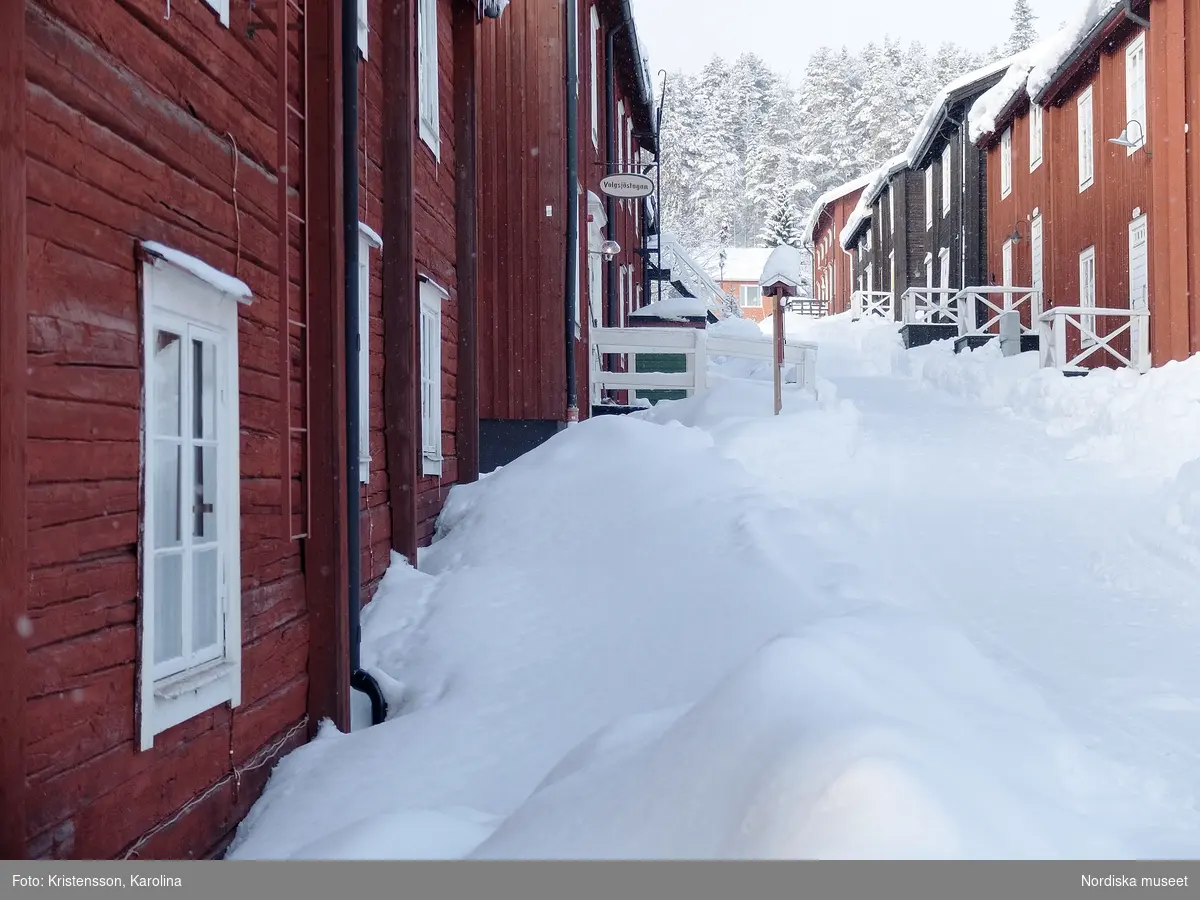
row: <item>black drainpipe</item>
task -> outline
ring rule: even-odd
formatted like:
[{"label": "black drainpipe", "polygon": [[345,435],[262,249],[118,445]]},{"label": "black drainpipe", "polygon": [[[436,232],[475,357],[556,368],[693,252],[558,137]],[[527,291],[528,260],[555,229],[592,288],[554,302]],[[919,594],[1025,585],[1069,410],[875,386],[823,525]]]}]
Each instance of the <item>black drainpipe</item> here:
[{"label": "black drainpipe", "polygon": [[[616,174],[616,141],[622,137],[615,134],[617,126],[616,115],[614,49],[616,35],[628,25],[623,22],[612,27],[607,31],[605,41],[606,146],[606,174]],[[607,320],[611,327],[616,327],[617,320],[616,299],[616,284],[613,272],[613,265],[610,261],[605,293],[606,297]],[[615,198],[606,195],[607,236],[608,240],[615,240]],[[615,356],[609,355],[608,368],[614,369]]]},{"label": "black drainpipe", "polygon": [[377,682],[360,668],[361,616],[361,566],[360,521],[361,490],[359,474],[360,445],[359,440],[359,350],[358,278],[359,266],[358,161],[357,138],[359,48],[357,44],[357,4],[346,2],[342,4],[343,108],[343,141],[345,302],[347,494],[347,557],[349,609],[349,664],[351,688],[365,693],[371,698],[372,724],[378,724],[386,719],[386,704]]},{"label": "black drainpipe", "polygon": [[576,0],[566,2],[566,157],[566,286],[564,302],[567,409],[568,422],[578,418],[578,395],[575,353],[575,298],[579,288],[580,272],[576,265],[579,251],[578,102],[577,89],[578,73],[577,40],[578,28]]}]

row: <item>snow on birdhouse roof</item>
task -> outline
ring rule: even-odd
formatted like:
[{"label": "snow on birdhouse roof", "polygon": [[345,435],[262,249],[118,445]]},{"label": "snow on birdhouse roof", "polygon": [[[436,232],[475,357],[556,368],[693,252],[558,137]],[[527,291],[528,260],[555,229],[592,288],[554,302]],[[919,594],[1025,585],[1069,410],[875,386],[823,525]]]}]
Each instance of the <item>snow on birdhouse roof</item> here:
[{"label": "snow on birdhouse roof", "polygon": [[996,132],[999,126],[1026,96],[1033,103],[1052,85],[1075,53],[1090,42],[1097,30],[1105,26],[1113,16],[1124,13],[1120,0],[1088,0],[1085,8],[1063,28],[1014,57],[1004,78],[975,102],[969,113],[969,138],[975,143]]},{"label": "snow on birdhouse roof", "polygon": [[724,248],[725,258],[723,270],[721,266],[720,253],[714,255],[706,268],[711,277],[728,282],[736,282],[757,283],[764,266],[772,251],[771,248],[758,247],[740,248]]},{"label": "snow on birdhouse roof", "polygon": [[759,283],[763,288],[782,283],[799,292],[802,285],[802,271],[804,267],[804,256],[798,249],[787,245],[780,245],[772,250],[760,275]]},{"label": "snow on birdhouse roof", "polygon": [[804,234],[806,240],[812,241],[813,233],[820,218],[826,208],[834,202],[857,190],[866,186],[874,173],[868,172],[860,177],[827,191],[818,198],[814,204],[807,221]]}]

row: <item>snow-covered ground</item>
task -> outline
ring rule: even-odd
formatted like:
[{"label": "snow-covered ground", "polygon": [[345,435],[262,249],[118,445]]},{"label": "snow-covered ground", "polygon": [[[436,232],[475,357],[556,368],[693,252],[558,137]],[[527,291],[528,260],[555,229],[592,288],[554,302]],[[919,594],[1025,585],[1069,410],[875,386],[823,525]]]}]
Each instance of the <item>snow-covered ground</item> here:
[{"label": "snow-covered ground", "polygon": [[1032,354],[1005,360],[988,349],[956,358],[944,344],[904,353],[892,325],[792,318],[789,333],[820,342],[819,398],[789,391],[782,417],[772,418],[769,372],[726,369],[706,396],[583,423],[474,486],[456,488],[419,571],[396,563],[364,616],[364,660],[387,684],[395,709],[389,723],[347,736],[331,728],[284,760],[238,835],[231,857],[370,858],[551,857],[1200,857],[1200,358],[1142,376],[1101,372],[1079,380],[1037,370]]}]

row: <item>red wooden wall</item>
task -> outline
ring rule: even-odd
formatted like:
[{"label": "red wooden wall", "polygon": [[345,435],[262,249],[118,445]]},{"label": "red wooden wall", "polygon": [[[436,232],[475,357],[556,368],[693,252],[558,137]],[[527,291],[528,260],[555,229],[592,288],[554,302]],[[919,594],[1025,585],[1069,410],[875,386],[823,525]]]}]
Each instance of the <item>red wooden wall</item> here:
[{"label": "red wooden wall", "polygon": [[[272,40],[245,40],[246,10],[236,3],[230,29],[202,2],[175,2],[169,20],[156,0],[39,0],[27,4],[28,97],[29,463],[28,512],[31,620],[26,713],[27,851],[35,857],[108,857],[119,853],[302,719],[307,705],[308,620],[298,546],[282,537],[278,435],[280,384],[278,361]],[[139,302],[134,250],[137,239],[160,239],[248,282],[256,300],[240,312],[242,519],[243,701],[239,709],[215,708],[159,736],[153,751],[135,752],[135,688],[140,397]],[[141,857],[204,855],[239,819],[255,797],[269,767],[237,784],[227,783],[140,849]],[[238,210],[232,205],[234,159],[238,162]]]},{"label": "red wooden wall", "polygon": [[842,249],[839,242],[840,234],[854,210],[864,188],[859,188],[830,202],[822,214],[813,237],[813,293],[819,298],[817,285],[828,284],[830,289],[829,302],[830,314],[845,312],[850,308],[850,299],[855,289],[852,260]]}]

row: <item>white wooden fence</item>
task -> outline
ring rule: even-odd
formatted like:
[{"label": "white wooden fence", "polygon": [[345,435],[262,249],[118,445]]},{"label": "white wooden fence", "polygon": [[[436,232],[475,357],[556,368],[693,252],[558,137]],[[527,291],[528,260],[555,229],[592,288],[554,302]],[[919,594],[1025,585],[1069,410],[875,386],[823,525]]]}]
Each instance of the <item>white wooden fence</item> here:
[{"label": "white wooden fence", "polygon": [[[1081,364],[1095,354],[1107,354],[1124,365],[1141,373],[1148,371],[1151,365],[1149,342],[1149,310],[1142,306],[1131,309],[1092,307],[1055,307],[1038,316],[1041,366],[1068,371],[1082,372],[1088,370]],[[1126,322],[1103,336],[1098,333],[1097,318],[1126,318]],[[1079,336],[1080,351],[1068,358],[1068,334],[1073,331]],[[1130,349],[1128,356],[1112,344],[1117,337],[1128,334]]]},{"label": "white wooden fence", "polygon": [[914,287],[906,290],[901,297],[903,324],[908,325],[924,324],[959,325],[959,309],[956,299],[960,289],[948,287],[935,288],[923,287]]},{"label": "white wooden fence", "polygon": [[859,290],[853,293],[851,299],[852,318],[856,320],[873,315],[888,318],[893,317],[893,305],[894,301],[892,292]]},{"label": "white wooden fence", "polygon": [[1037,321],[1041,313],[1041,292],[1032,288],[1008,286],[982,286],[964,288],[956,294],[953,301],[958,309],[959,337],[997,335],[1001,318],[1005,313],[1015,311],[1019,313],[1024,306],[1029,309],[1030,326],[1021,325],[1021,334],[1026,335],[1037,335]]},{"label": "white wooden fence", "polygon": [[[742,358],[769,363],[773,362],[773,345],[771,341],[716,336],[695,328],[592,328],[591,333],[591,396],[594,402],[604,390],[648,391],[653,390],[685,390],[690,395],[706,389],[708,384],[708,360],[720,357]],[[784,348],[784,366],[793,371],[784,381],[798,389],[815,389],[817,346],[811,343],[787,341]],[[683,354],[687,360],[684,373],[635,372],[637,354]],[[600,361],[609,354],[628,357],[630,372],[604,371]]]}]

